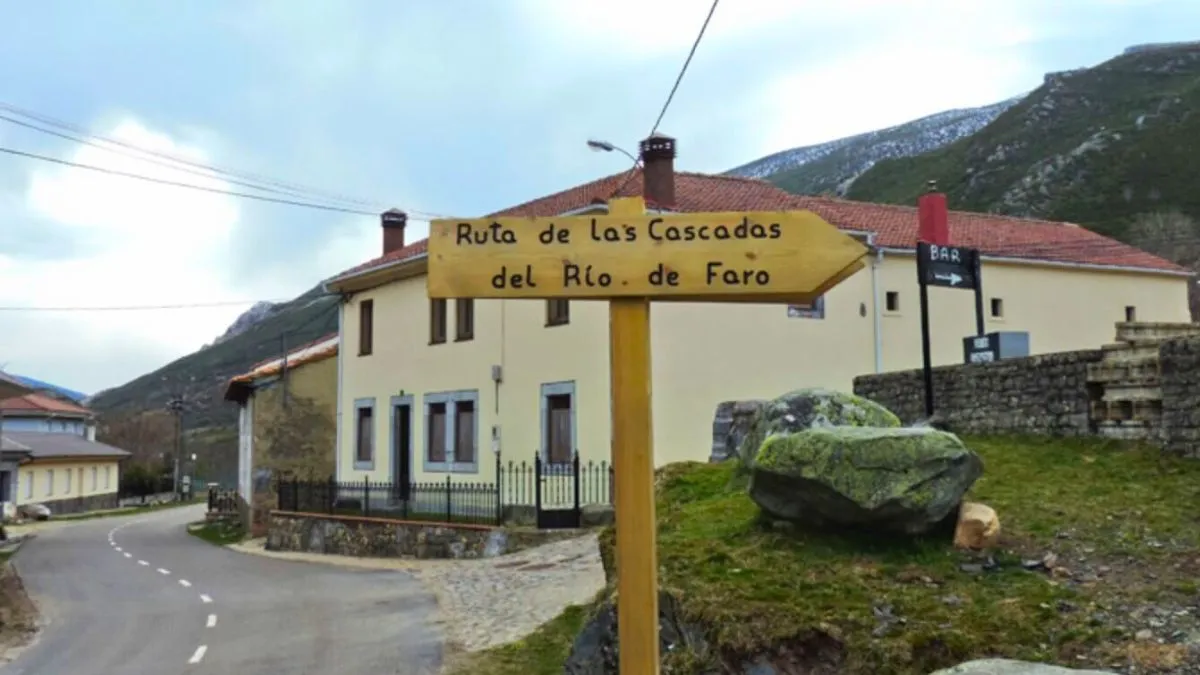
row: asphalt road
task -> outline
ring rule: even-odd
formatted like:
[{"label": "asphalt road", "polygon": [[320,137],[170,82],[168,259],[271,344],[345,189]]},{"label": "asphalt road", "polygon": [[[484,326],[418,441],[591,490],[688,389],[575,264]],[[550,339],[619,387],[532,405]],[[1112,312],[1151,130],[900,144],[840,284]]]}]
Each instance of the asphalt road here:
[{"label": "asphalt road", "polygon": [[442,654],[439,634],[432,626],[436,601],[408,574],[392,571],[360,571],[258,557],[226,550],[186,534],[185,525],[203,518],[203,506],[168,510],[147,515],[97,519],[42,532],[19,551],[13,562],[47,623],[39,639],[0,671],[4,675],[213,675],[231,673],[239,675],[424,675],[438,672]]}]

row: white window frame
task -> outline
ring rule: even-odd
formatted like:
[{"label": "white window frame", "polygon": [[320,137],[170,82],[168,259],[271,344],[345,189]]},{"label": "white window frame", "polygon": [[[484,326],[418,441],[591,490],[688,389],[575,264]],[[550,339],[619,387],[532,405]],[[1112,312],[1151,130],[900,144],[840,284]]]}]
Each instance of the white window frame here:
[{"label": "white window frame", "polygon": [[104,482],[103,484],[106,491],[110,489],[111,485],[111,466],[106,465],[104,475]]},{"label": "white window frame", "polygon": [[91,491],[95,493],[98,489],[98,466],[91,466]]},{"label": "white window frame", "polygon": [[24,472],[26,479],[26,495],[26,499],[34,499],[35,481],[35,473],[31,471]]},{"label": "white window frame", "polygon": [[72,485],[73,479],[73,469],[67,468],[65,476],[65,489],[64,494],[71,494]]},{"label": "white window frame", "polygon": [[[429,460],[428,445],[430,436],[426,427],[422,436],[422,445],[420,449],[424,472],[455,473],[478,473],[480,452],[479,433],[481,411],[478,390],[461,390],[457,391],[428,393],[423,396],[423,416],[424,424],[428,424],[430,404],[444,403],[446,408],[444,437],[446,445],[445,453],[446,462],[433,462]],[[474,412],[472,433],[475,447],[474,458],[472,462],[458,462],[454,454],[457,446],[457,424],[455,423],[458,404],[469,400],[473,405]]]},{"label": "white window frame", "polygon": [[46,492],[45,491],[46,496],[53,496],[54,492],[54,469],[47,469]]}]

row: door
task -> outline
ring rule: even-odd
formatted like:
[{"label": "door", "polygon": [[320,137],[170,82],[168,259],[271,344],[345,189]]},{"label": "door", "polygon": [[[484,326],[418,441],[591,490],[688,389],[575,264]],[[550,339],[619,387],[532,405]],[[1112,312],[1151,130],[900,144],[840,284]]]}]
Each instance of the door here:
[{"label": "door", "polygon": [[394,454],[393,461],[394,472],[393,481],[397,498],[403,500],[409,500],[412,477],[412,404],[397,404],[394,409],[393,450]]}]

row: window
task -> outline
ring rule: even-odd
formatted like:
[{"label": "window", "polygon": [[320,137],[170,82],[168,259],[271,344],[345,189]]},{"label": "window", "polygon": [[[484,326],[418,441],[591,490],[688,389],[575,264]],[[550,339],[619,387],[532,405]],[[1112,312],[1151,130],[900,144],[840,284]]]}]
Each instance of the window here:
[{"label": "window", "polygon": [[431,464],[446,463],[446,410],[447,404],[443,402],[434,402],[427,405],[426,435],[427,439],[427,461]]},{"label": "window", "polygon": [[46,479],[46,490],[45,494],[49,496],[53,495],[54,491],[54,469],[48,469]]},{"label": "window", "polygon": [[93,466],[91,469],[91,489],[94,493],[98,488],[98,467]]},{"label": "window", "polygon": [[1125,322],[1136,322],[1136,306],[1126,306],[1124,311],[1125,313]]},{"label": "window", "polygon": [[371,355],[373,349],[373,300],[368,299],[360,302],[359,307],[359,356]]},{"label": "window", "polygon": [[464,341],[473,339],[474,333],[474,308],[472,299],[461,298],[455,300],[456,318],[456,341]]},{"label": "window", "polygon": [[546,301],[546,326],[555,326],[568,324],[570,319],[569,300],[565,299],[551,299]]},{"label": "window", "polygon": [[999,298],[990,298],[990,314],[992,318],[1003,318],[1004,314],[1004,310],[1003,299]]},{"label": "window", "polygon": [[440,344],[446,341],[447,328],[446,303],[446,299],[430,299],[430,344]]},{"label": "window", "polygon": [[424,398],[425,414],[425,429],[423,462],[425,471],[472,473],[478,472],[479,407],[477,390],[426,394]]},{"label": "window", "polygon": [[106,465],[105,469],[103,486],[105,490],[110,489],[111,485],[111,479],[110,475],[111,471],[111,467]]},{"label": "window", "polygon": [[73,474],[73,469],[67,469],[65,479],[65,493],[70,494],[72,486]]},{"label": "window", "polygon": [[900,312],[900,300],[899,293],[895,291],[887,291],[885,297],[885,307],[887,312]]},{"label": "window", "polygon": [[33,499],[34,495],[34,472],[26,472],[25,475],[26,482],[25,487],[25,497],[28,499]]},{"label": "window", "polygon": [[821,319],[825,318],[825,307],[823,294],[810,303],[805,305],[788,305],[787,314],[789,318],[802,318]]},{"label": "window", "polygon": [[455,435],[454,458],[456,462],[471,463],[476,462],[476,440],[474,432],[476,412],[474,408],[474,401],[464,400],[456,403],[454,411],[455,423]]},{"label": "window", "polygon": [[370,470],[374,468],[374,450],[373,446],[374,434],[374,420],[373,416],[374,398],[360,399],[355,401],[355,445],[354,468],[361,470]]}]

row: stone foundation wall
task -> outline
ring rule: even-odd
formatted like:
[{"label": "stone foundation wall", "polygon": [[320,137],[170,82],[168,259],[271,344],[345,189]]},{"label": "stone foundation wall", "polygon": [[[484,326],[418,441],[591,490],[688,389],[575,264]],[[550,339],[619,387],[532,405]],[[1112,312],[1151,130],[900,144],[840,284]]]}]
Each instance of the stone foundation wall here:
[{"label": "stone foundation wall", "polygon": [[118,496],[116,492],[107,494],[37,502],[48,507],[53,515],[61,515],[81,513],[92,511],[115,509],[119,507]]},{"label": "stone foundation wall", "polygon": [[270,514],[266,545],[267,550],[296,551],[364,557],[389,557],[431,559],[455,559],[490,558],[573,535],[571,531],[546,532],[514,530],[481,526],[433,524],[353,516],[332,516],[274,511]]},{"label": "stone foundation wall", "polygon": [[[1088,365],[1099,362],[1104,354],[1100,349],[1001,360],[993,363],[937,367],[933,369],[934,405],[936,420],[957,433],[978,434],[1022,433],[1061,436],[1091,435]],[[893,411],[907,424],[924,419],[924,387],[922,370],[917,369],[856,377],[854,381],[854,393],[876,401]]]},{"label": "stone foundation wall", "polygon": [[1165,451],[1187,457],[1200,458],[1200,338],[1189,337],[1165,341],[1159,347],[1159,373],[1162,392],[1162,418],[1160,428],[1161,442]]}]

